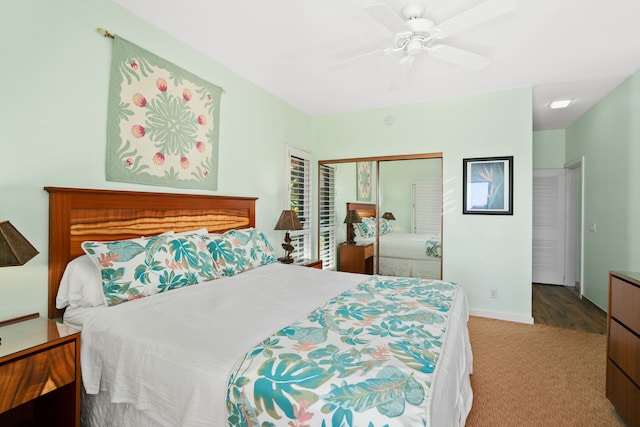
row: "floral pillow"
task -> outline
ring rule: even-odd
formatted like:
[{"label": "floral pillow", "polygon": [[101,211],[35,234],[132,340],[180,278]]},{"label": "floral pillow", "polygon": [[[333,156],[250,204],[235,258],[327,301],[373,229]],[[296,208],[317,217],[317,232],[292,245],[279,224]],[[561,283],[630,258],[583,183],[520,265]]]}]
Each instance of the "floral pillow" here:
[{"label": "floral pillow", "polygon": [[231,276],[246,270],[277,261],[274,250],[263,233],[255,229],[244,229],[242,230],[231,230],[221,235],[209,235],[207,239],[207,247],[211,253],[215,267],[224,276]]},{"label": "floral pillow", "polygon": [[243,230],[231,230],[225,233],[225,236],[231,243],[235,257],[236,267],[236,272],[240,272],[252,268],[271,263],[276,261],[275,251],[263,233],[255,229],[245,229]]},{"label": "floral pillow", "polygon": [[219,234],[209,234],[203,237],[209,253],[211,254],[214,268],[217,271],[223,276],[233,276],[236,272],[236,266],[234,250],[230,240],[225,235]]},{"label": "floral pillow", "polygon": [[383,235],[389,234],[392,232],[392,228],[391,224],[388,220],[384,218],[380,218],[380,234]]},{"label": "floral pillow", "polygon": [[361,223],[356,224],[361,236],[365,238],[370,238],[375,237],[376,233],[376,225],[375,218],[371,217],[363,218]]},{"label": "floral pillow", "polygon": [[151,293],[157,293],[219,278],[221,274],[216,270],[210,253],[201,234],[189,234],[187,235],[176,235],[166,241],[160,250],[155,255],[154,259],[165,267],[158,276],[158,282],[153,282],[154,286],[150,289]]},{"label": "floral pillow", "polygon": [[165,234],[153,237],[104,242],[87,241],[82,243],[82,248],[101,271],[102,289],[107,305],[109,306],[161,292],[195,284],[205,280],[211,280],[221,276],[214,268],[211,255],[207,249],[202,236],[195,234],[179,236]]},{"label": "floral pillow", "polygon": [[[356,224],[361,236],[365,238],[372,238],[376,236],[376,218],[372,217],[362,218],[362,222]],[[390,222],[382,217],[380,220],[380,234],[384,235],[388,234],[392,232],[392,228]]]}]

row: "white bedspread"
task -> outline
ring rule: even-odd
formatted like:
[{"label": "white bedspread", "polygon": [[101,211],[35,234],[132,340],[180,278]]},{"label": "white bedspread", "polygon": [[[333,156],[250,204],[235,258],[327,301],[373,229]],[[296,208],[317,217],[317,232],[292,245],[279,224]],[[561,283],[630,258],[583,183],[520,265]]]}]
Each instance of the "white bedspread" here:
[{"label": "white bedspread", "polygon": [[[380,256],[383,257],[395,258],[416,259],[420,260],[425,259],[433,259],[433,257],[426,254],[426,241],[439,241],[438,237],[431,234],[419,233],[400,233],[395,232],[380,236]],[[368,239],[357,237],[357,242],[367,242],[376,243],[375,237]]]},{"label": "white bedspread", "polygon": [[[303,317],[322,303],[363,281],[367,276],[347,273],[338,273],[276,263],[254,269],[235,276],[151,296],[112,307],[70,312],[64,316],[82,328],[81,358],[83,382],[87,393],[92,394],[105,389],[112,397],[112,401],[132,404],[160,425],[191,426],[209,425],[226,426],[225,404],[228,375],[246,351],[271,334]],[[433,421],[459,419],[461,411],[466,416],[471,404],[471,392],[467,377],[471,367],[471,355],[466,327],[467,315],[466,298],[461,291],[451,311],[451,323],[438,368],[439,374],[433,385]],[[449,408],[456,401],[456,413],[438,412],[438,408]],[[461,351],[449,352],[446,347],[458,347]]]},{"label": "white bedspread", "polygon": [[[227,376],[237,361],[249,348],[283,327],[303,317],[323,302],[364,280],[365,276],[327,272],[304,267],[272,264],[231,277],[168,292],[87,313],[82,325],[81,358],[84,387],[92,395],[101,389],[110,391],[115,401],[131,403],[163,425],[223,425]],[[70,313],[76,325],[81,322]]]}]

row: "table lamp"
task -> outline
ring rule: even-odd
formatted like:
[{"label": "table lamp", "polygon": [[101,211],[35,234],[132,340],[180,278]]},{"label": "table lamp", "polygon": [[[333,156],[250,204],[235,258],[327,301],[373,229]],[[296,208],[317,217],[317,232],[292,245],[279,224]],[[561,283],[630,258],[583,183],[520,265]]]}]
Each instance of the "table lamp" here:
[{"label": "table lamp", "polygon": [[23,265],[39,253],[15,227],[7,220],[0,220],[0,267]]},{"label": "table lamp", "polygon": [[383,218],[387,220],[395,220],[394,214],[390,212],[386,212],[382,215],[382,219]]},{"label": "table lamp", "polygon": [[[14,266],[23,265],[39,253],[15,227],[8,220],[0,220],[0,267]],[[7,324],[10,322],[21,320],[23,318],[18,318],[2,323]],[[23,317],[25,318],[34,316],[32,315]],[[0,341],[1,344],[1,336]]]},{"label": "table lamp", "polygon": [[362,222],[361,218],[356,210],[348,210],[345,218],[344,223],[348,224],[347,232],[348,230],[347,239],[347,244],[351,245],[355,245],[355,232],[353,224]]},{"label": "table lamp", "polygon": [[302,230],[303,228],[294,210],[283,210],[275,227],[274,230],[286,230],[284,241],[282,247],[285,251],[285,256],[277,259],[282,263],[289,264],[294,261],[291,255],[294,249],[293,245],[291,245],[290,230]]}]

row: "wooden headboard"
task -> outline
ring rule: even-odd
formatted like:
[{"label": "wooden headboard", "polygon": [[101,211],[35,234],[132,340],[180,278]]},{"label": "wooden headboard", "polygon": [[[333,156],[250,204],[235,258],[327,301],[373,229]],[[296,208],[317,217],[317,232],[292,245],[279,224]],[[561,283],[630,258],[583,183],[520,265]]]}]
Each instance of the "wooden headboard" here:
[{"label": "wooden headboard", "polygon": [[376,217],[376,204],[355,203],[347,202],[347,210],[356,210],[360,217],[363,218],[372,217]]},{"label": "wooden headboard", "polygon": [[[355,210],[361,218],[376,217],[376,204],[359,203],[347,202],[346,206],[347,210]],[[350,224],[346,224],[347,228],[347,237],[349,233],[349,228]]]},{"label": "wooden headboard", "polygon": [[236,228],[255,227],[255,203],[257,198],[164,193],[100,190],[45,187],[49,194],[49,254],[48,287],[48,318],[57,318],[63,314],[63,310],[56,309],[55,300],[62,275],[68,262],[84,253],[80,245],[85,240],[103,241],[127,239],[143,236],[151,236],[172,230],[177,232],[205,228],[210,232],[222,232]]}]

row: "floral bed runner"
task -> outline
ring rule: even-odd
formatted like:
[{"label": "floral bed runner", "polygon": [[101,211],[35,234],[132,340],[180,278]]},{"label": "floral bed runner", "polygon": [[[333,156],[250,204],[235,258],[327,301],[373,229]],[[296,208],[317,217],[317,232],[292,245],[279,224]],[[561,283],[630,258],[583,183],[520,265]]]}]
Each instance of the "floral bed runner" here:
[{"label": "floral bed runner", "polygon": [[425,243],[425,253],[427,256],[436,257],[441,257],[441,250],[440,239],[438,238],[434,238],[432,239],[428,239]]},{"label": "floral bed runner", "polygon": [[353,289],[343,293],[312,312],[304,319],[280,330],[247,353],[230,376],[227,397],[228,424],[232,426],[264,426],[286,425],[292,427],[315,426],[359,426],[378,427],[395,425],[414,426],[429,426],[430,406],[428,402],[436,364],[440,355],[448,322],[448,314],[459,287],[454,283],[411,278],[373,276]]}]

